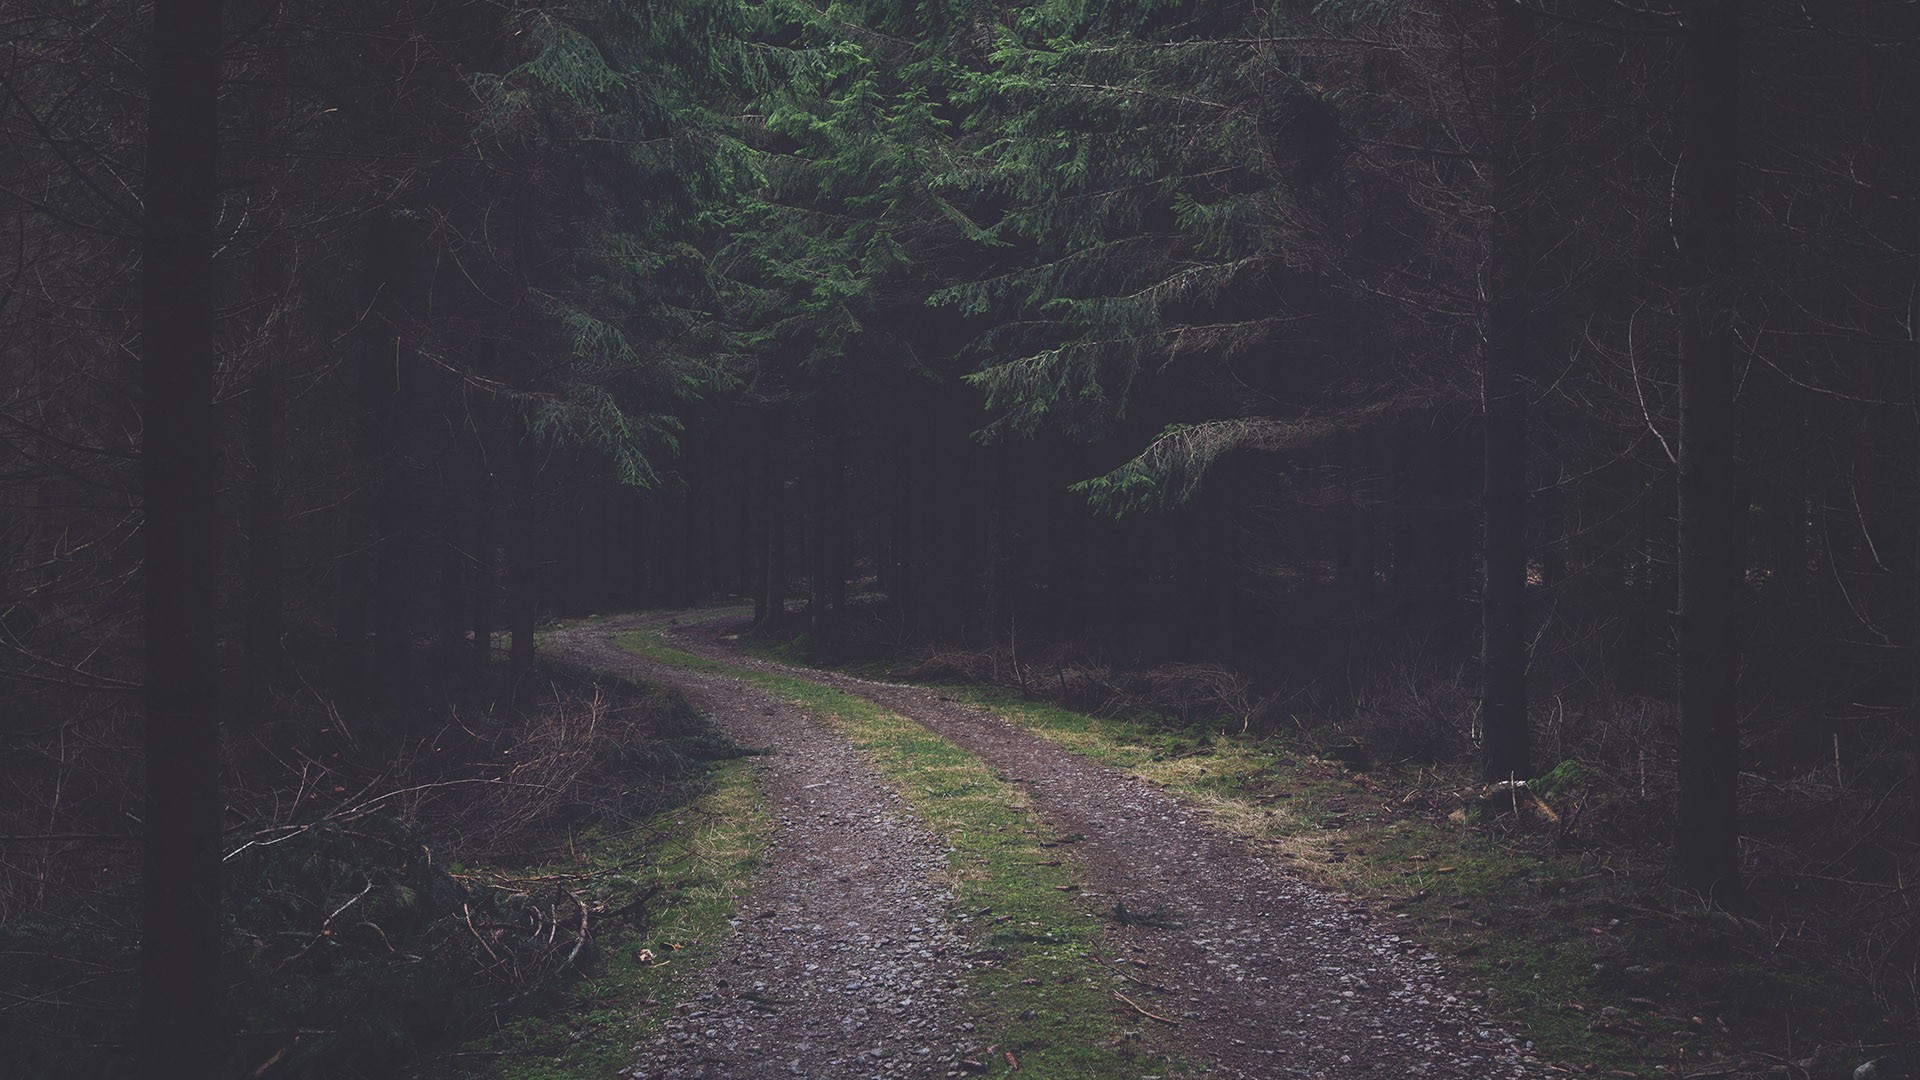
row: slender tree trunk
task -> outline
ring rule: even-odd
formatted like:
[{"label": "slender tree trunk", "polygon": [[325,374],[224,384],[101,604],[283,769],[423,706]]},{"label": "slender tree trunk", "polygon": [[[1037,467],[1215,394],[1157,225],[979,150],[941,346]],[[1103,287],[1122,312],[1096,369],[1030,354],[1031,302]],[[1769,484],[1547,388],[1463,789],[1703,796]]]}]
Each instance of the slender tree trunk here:
[{"label": "slender tree trunk", "polygon": [[140,1075],[151,1080],[217,1076],[225,1069],[229,1021],[222,1001],[218,676],[216,637],[218,439],[212,402],[214,358],[213,273],[217,100],[222,11],[220,0],[155,0],[140,289],[143,407],[145,814],[136,1042]]},{"label": "slender tree trunk", "polygon": [[785,603],[787,588],[786,563],[784,429],[784,415],[778,406],[768,410],[764,420],[763,437],[765,520],[765,589],[763,627],[777,629],[785,622]]},{"label": "slender tree trunk", "polygon": [[995,441],[990,448],[991,460],[986,527],[987,544],[982,619],[984,626],[984,639],[989,645],[1010,640],[1011,632],[1008,576],[1010,559],[1007,535],[1008,453],[1003,442]]},{"label": "slender tree trunk", "polygon": [[1526,678],[1526,609],[1527,395],[1530,243],[1526,192],[1527,118],[1534,16],[1509,0],[1499,5],[1495,107],[1495,160],[1488,253],[1486,322],[1483,361],[1483,513],[1482,670],[1483,686],[1481,774],[1488,782],[1531,776]]},{"label": "slender tree trunk", "polygon": [[440,564],[438,569],[440,600],[440,650],[448,662],[457,663],[466,650],[467,615],[466,606],[470,590],[461,545],[460,516],[450,504],[445,510],[442,533],[439,538]]},{"label": "slender tree trunk", "polygon": [[[1909,835],[1920,835],[1920,514],[1916,514],[1914,528],[1913,572],[1908,586],[1909,628],[1909,705],[1906,718],[1910,768],[1907,779]],[[1920,279],[1911,288],[1907,323],[1912,347],[1910,366],[1910,408],[1913,421],[1910,461],[1915,480],[1920,483]],[[1804,552],[1801,557],[1804,570]]]},{"label": "slender tree trunk", "polygon": [[758,417],[750,413],[741,418],[739,443],[745,448],[746,459],[743,471],[743,490],[745,533],[742,542],[747,565],[743,573],[746,590],[754,601],[754,626],[765,624],[768,609],[767,566],[766,554],[768,550],[766,456],[764,445],[765,435]]},{"label": "slender tree trunk", "polygon": [[848,527],[846,503],[846,460],[847,438],[844,406],[836,400],[831,417],[832,423],[825,442],[825,460],[823,464],[825,505],[825,544],[826,599],[830,611],[836,619],[845,605],[848,570]]},{"label": "slender tree trunk", "polygon": [[[1372,460],[1373,433],[1365,428],[1345,432],[1342,439],[1345,460],[1344,469],[1349,504],[1343,524],[1342,547],[1346,556],[1347,585],[1354,602],[1364,609],[1372,605],[1377,566],[1375,553],[1376,543],[1373,505],[1376,499]],[[1372,351],[1372,332],[1363,326],[1359,336],[1363,353]],[[1370,367],[1370,361],[1363,360],[1363,367]]]},{"label": "slender tree trunk", "polygon": [[1681,299],[1679,505],[1680,543],[1678,633],[1680,733],[1676,857],[1681,877],[1700,894],[1726,904],[1745,900],[1739,872],[1737,781],[1740,736],[1736,704],[1737,665],[1734,610],[1743,568],[1733,558],[1739,547],[1734,475],[1735,362],[1729,310],[1716,287],[1730,269],[1736,254],[1740,0],[1691,0],[1685,6],[1685,174],[1680,255],[1687,275]]},{"label": "slender tree trunk", "polygon": [[509,684],[517,690],[533,661],[537,608],[536,602],[538,545],[537,466],[536,445],[523,417],[516,412],[510,427],[512,486],[507,577],[509,600],[509,628],[511,639],[509,658]]},{"label": "slender tree trunk", "polygon": [[686,488],[682,505],[683,513],[679,542],[682,571],[679,593],[679,604],[684,607],[693,607],[706,591],[706,577],[703,556],[705,549],[702,534],[709,494],[707,473],[709,469],[699,430],[689,432],[685,468]]},{"label": "slender tree trunk", "polygon": [[483,672],[491,662],[498,593],[498,567],[496,533],[498,490],[489,443],[493,442],[489,428],[483,426],[475,435],[477,443],[473,474],[474,492],[474,554],[472,598],[472,663]]},{"label": "slender tree trunk", "polygon": [[810,473],[811,510],[808,533],[809,617],[815,634],[827,633],[844,599],[844,472],[845,434],[839,385],[824,387],[814,407],[815,433]]},{"label": "slender tree trunk", "polygon": [[[493,639],[498,617],[499,579],[498,537],[500,486],[496,471],[502,466],[501,427],[497,399],[490,394],[472,402],[469,412],[472,496],[473,500],[472,611],[472,663],[477,671],[484,673],[492,661]],[[490,335],[478,342],[473,361],[475,374],[484,379],[495,378],[496,345]]]},{"label": "slender tree trunk", "polygon": [[659,561],[653,551],[653,521],[659,500],[656,492],[634,492],[634,504],[631,509],[634,514],[634,590],[642,603],[652,603],[660,597],[655,579],[659,576]]},{"label": "slender tree trunk", "polygon": [[905,422],[897,422],[890,428],[887,502],[888,553],[886,591],[904,626],[910,628],[914,625],[916,614],[913,567],[914,556],[913,535],[914,511],[912,465],[914,459],[912,430]]},{"label": "slender tree trunk", "polygon": [[371,258],[378,301],[371,316],[382,348],[369,352],[362,374],[371,380],[377,438],[374,491],[378,534],[375,544],[375,587],[373,595],[373,683],[380,699],[392,699],[411,677],[413,599],[417,588],[415,486],[412,471],[412,364],[408,362],[400,332],[404,294],[410,287],[411,234],[392,218],[376,217],[372,223]]},{"label": "slender tree trunk", "polygon": [[248,487],[248,542],[246,572],[246,655],[249,668],[258,676],[270,676],[280,671],[284,663],[283,588],[284,516],[281,487],[283,470],[285,414],[282,380],[276,357],[267,356],[254,376],[249,392],[248,444],[254,470]]},{"label": "slender tree trunk", "polygon": [[[337,604],[335,626],[335,671],[340,690],[349,699],[363,699],[371,691],[367,641],[370,629],[383,628],[390,643],[393,631],[391,601],[381,599],[375,584],[376,573],[384,580],[397,568],[391,563],[389,527],[393,524],[393,427],[399,365],[394,302],[395,266],[399,258],[392,222],[379,214],[363,224],[362,309],[366,314],[358,331],[353,376],[357,414],[353,455],[353,485],[345,501],[345,550],[337,562]],[[388,670],[384,659],[373,670],[383,675]]]}]

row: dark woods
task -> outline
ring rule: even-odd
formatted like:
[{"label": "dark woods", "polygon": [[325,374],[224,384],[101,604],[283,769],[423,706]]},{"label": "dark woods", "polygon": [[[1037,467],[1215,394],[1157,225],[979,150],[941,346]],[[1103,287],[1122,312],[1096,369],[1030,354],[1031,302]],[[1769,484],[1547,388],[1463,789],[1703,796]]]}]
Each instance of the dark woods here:
[{"label": "dark woods", "polygon": [[[645,606],[739,603],[766,637],[835,661],[903,655],[1085,709],[1143,707],[1127,686],[1212,686],[1250,735],[1308,728],[1381,759],[1468,762],[1491,783],[1578,761],[1631,793],[1686,888],[1742,911],[1818,877],[1876,888],[1874,965],[1910,976],[1916,955],[1911,879],[1920,790],[1920,12],[1900,3],[1327,0],[1321,3],[804,3],[156,2],[152,7],[14,0],[0,15],[0,766],[0,944],[30,998],[122,1015],[138,993],[143,1024],[95,1033],[102,1061],[140,1047],[151,1076],[217,1073],[242,956],[247,896],[218,890],[221,861],[260,829],[306,821],[271,792],[308,783],[334,746],[276,735],[296,713],[333,741],[369,727],[401,747],[439,702],[524,703],[536,689],[534,631],[550,618]],[[51,1027],[16,1008],[0,1046],[40,1046]],[[70,948],[95,967],[20,958]],[[1815,873],[1795,851],[1845,849]]]}]

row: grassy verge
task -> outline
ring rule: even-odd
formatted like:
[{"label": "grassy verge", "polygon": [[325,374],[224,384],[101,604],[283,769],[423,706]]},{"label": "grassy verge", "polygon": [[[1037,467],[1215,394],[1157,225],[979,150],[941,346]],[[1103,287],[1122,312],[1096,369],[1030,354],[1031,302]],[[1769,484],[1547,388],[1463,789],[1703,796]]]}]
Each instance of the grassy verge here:
[{"label": "grassy verge", "polygon": [[1393,765],[1357,772],[1280,739],[1244,740],[1217,729],[1168,729],[1153,724],[1092,717],[987,689],[944,686],[950,696],[992,709],[1032,733],[1154,783],[1207,813],[1214,822],[1327,887],[1365,898],[1445,959],[1460,984],[1524,1028],[1540,1057],[1606,1076],[1743,1076],[1842,1077],[1896,1041],[1862,980],[1813,956],[1796,954],[1758,924],[1709,909],[1669,886],[1644,854],[1584,846],[1568,826],[1588,796],[1576,782],[1542,800],[1548,810],[1479,824],[1459,820],[1457,793],[1477,787],[1466,771]]},{"label": "grassy verge", "polygon": [[[998,689],[943,681],[932,685],[955,698],[993,709],[1037,735],[1160,785],[1314,882],[1362,898],[1445,959],[1457,982],[1535,1040],[1537,1056],[1591,1075],[1626,1077],[1764,1077],[1785,1080],[1842,1080],[1864,1061],[1916,1063],[1915,1033],[1898,1019],[1907,1006],[1886,999],[1855,942],[1844,948],[1825,894],[1805,879],[1756,882],[1769,915],[1756,920],[1709,909],[1669,881],[1666,849],[1654,841],[1664,809],[1630,784],[1562,764],[1520,814],[1462,813],[1482,790],[1469,768],[1398,763],[1351,769],[1317,732],[1303,730],[1260,739],[1240,737],[1237,724],[1187,725],[1149,716],[1128,720],[1086,716]],[[830,654],[801,641],[745,643],[773,659],[805,664]],[[896,663],[884,663],[859,673],[918,682]]]},{"label": "grassy verge", "polygon": [[1101,934],[1098,914],[1076,901],[1071,867],[1061,865],[1055,836],[1035,820],[1021,791],[996,777],[986,764],[920,725],[863,699],[802,679],[743,669],[692,656],[666,646],[653,631],[638,631],[620,636],[623,646],[663,663],[744,678],[813,712],[845,735],[873,767],[895,785],[924,823],[951,844],[952,887],[980,959],[992,961],[969,972],[968,991],[981,1041],[992,1044],[991,1066],[998,1071],[1016,1064],[1031,1075],[1067,1080],[1178,1074],[1177,1066],[1152,1059],[1138,1039],[1142,1032],[1117,1014],[1110,975],[1094,960]]},{"label": "grassy verge", "polygon": [[686,992],[690,977],[719,946],[773,828],[771,817],[748,760],[736,758],[713,764],[701,795],[617,835],[582,837],[575,860],[560,866],[510,869],[470,868],[467,875],[482,880],[583,880],[591,884],[578,895],[592,909],[616,910],[636,897],[648,898],[634,916],[599,930],[594,945],[599,954],[584,966],[588,974],[549,993],[490,1036],[437,1063],[440,1077],[486,1075],[504,1080],[543,1080],[610,1075],[631,1061],[631,1047]]}]

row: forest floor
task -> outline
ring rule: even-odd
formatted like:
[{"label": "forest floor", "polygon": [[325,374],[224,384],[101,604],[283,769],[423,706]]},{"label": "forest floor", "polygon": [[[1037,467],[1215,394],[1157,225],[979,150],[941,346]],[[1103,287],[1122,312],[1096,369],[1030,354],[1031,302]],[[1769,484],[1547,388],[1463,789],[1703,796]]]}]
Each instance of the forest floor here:
[{"label": "forest floor", "polygon": [[755,763],[775,821],[770,844],[717,957],[634,1054],[625,1077],[953,1076],[1022,1071],[1041,1077],[1427,1077],[1472,1080],[1563,1072],[1484,1016],[1481,995],[1451,978],[1435,953],[1402,935],[1377,907],[1316,886],[1236,832],[1155,786],[1026,731],[1003,715],[934,690],[785,665],[743,653],[719,620],[627,616],[554,631],[548,649],[558,660],[677,689],[733,739],[764,752]]}]

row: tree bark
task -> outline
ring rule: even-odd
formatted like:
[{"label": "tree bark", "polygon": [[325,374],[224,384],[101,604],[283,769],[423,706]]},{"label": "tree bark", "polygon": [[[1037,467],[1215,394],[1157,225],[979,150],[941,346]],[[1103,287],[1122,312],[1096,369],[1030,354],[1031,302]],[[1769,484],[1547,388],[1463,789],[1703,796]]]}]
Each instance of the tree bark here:
[{"label": "tree bark", "polygon": [[420,575],[415,566],[418,543],[413,470],[412,389],[414,374],[400,331],[404,313],[403,294],[409,289],[412,233],[384,214],[371,221],[370,257],[377,299],[372,316],[379,347],[368,352],[361,376],[372,381],[368,391],[376,432],[374,495],[377,535],[374,541],[373,644],[372,681],[378,699],[391,701],[410,679],[414,599]]},{"label": "tree bark", "polygon": [[703,541],[703,529],[709,496],[707,472],[710,464],[706,458],[698,429],[689,432],[684,470],[686,485],[682,506],[681,530],[678,542],[681,556],[681,573],[678,591],[680,607],[694,607],[706,592],[705,545]]},{"label": "tree bark", "polygon": [[1740,736],[1736,706],[1737,654],[1733,611],[1744,569],[1733,558],[1739,547],[1734,475],[1735,363],[1729,310],[1718,288],[1736,258],[1738,181],[1739,0],[1691,0],[1685,6],[1685,172],[1680,256],[1685,274],[1680,310],[1679,592],[1678,627],[1680,736],[1676,852],[1679,874],[1690,887],[1717,903],[1738,903],[1745,899],[1739,872],[1737,783]]},{"label": "tree bark", "polygon": [[533,438],[524,418],[516,412],[510,425],[512,484],[507,580],[509,599],[509,628],[511,639],[509,658],[509,679],[515,693],[533,661],[537,605],[536,600],[538,531],[536,489],[538,463]]},{"label": "tree bark", "polygon": [[991,460],[986,527],[986,559],[982,617],[985,643],[995,644],[1012,640],[1013,633],[1009,589],[1010,555],[1008,540],[1007,511],[1009,478],[1006,445],[997,440],[990,447]]},{"label": "tree bark", "polygon": [[913,627],[916,615],[913,566],[914,558],[913,529],[914,519],[913,478],[914,444],[912,430],[906,422],[897,419],[889,428],[889,456],[887,472],[886,512],[887,546],[884,588],[904,627]]},{"label": "tree bark", "polygon": [[764,612],[762,622],[763,628],[776,629],[785,622],[785,602],[787,589],[786,568],[784,415],[778,406],[768,410],[764,420],[763,471],[765,510]]},{"label": "tree bark", "polygon": [[498,592],[496,527],[497,513],[497,484],[488,443],[494,441],[485,428],[475,433],[477,443],[474,476],[474,562],[472,574],[472,664],[483,673],[491,661]]},{"label": "tree bark", "polygon": [[253,469],[248,489],[248,538],[245,593],[246,597],[245,645],[248,668],[258,676],[276,675],[284,665],[283,626],[284,517],[282,496],[285,414],[282,379],[276,356],[266,356],[254,376],[249,392],[248,447]]},{"label": "tree bark", "polygon": [[[472,665],[483,674],[491,663],[499,592],[499,567],[497,533],[499,510],[499,485],[496,475],[499,459],[500,428],[497,402],[490,396],[476,403],[471,412],[473,504],[474,508],[472,588]],[[475,373],[484,379],[494,377],[496,345],[490,338],[482,340],[475,353]]]},{"label": "tree bark", "polygon": [[1531,776],[1526,678],[1527,490],[1527,397],[1530,241],[1527,202],[1527,89],[1530,79],[1534,28],[1533,15],[1509,0],[1499,6],[1496,51],[1494,179],[1492,183],[1483,364],[1483,461],[1482,720],[1481,775],[1488,782]]},{"label": "tree bark", "polygon": [[214,337],[213,270],[218,77],[222,10],[220,0],[156,0],[140,281],[143,408],[145,811],[136,1042],[140,1075],[153,1080],[216,1076],[224,1070],[229,1026],[221,990],[221,815],[216,635],[218,442],[213,405]]},{"label": "tree bark", "polygon": [[813,410],[815,425],[811,466],[811,502],[808,533],[809,625],[816,635],[828,632],[844,598],[844,577],[843,522],[845,432],[838,385],[823,387]]}]

